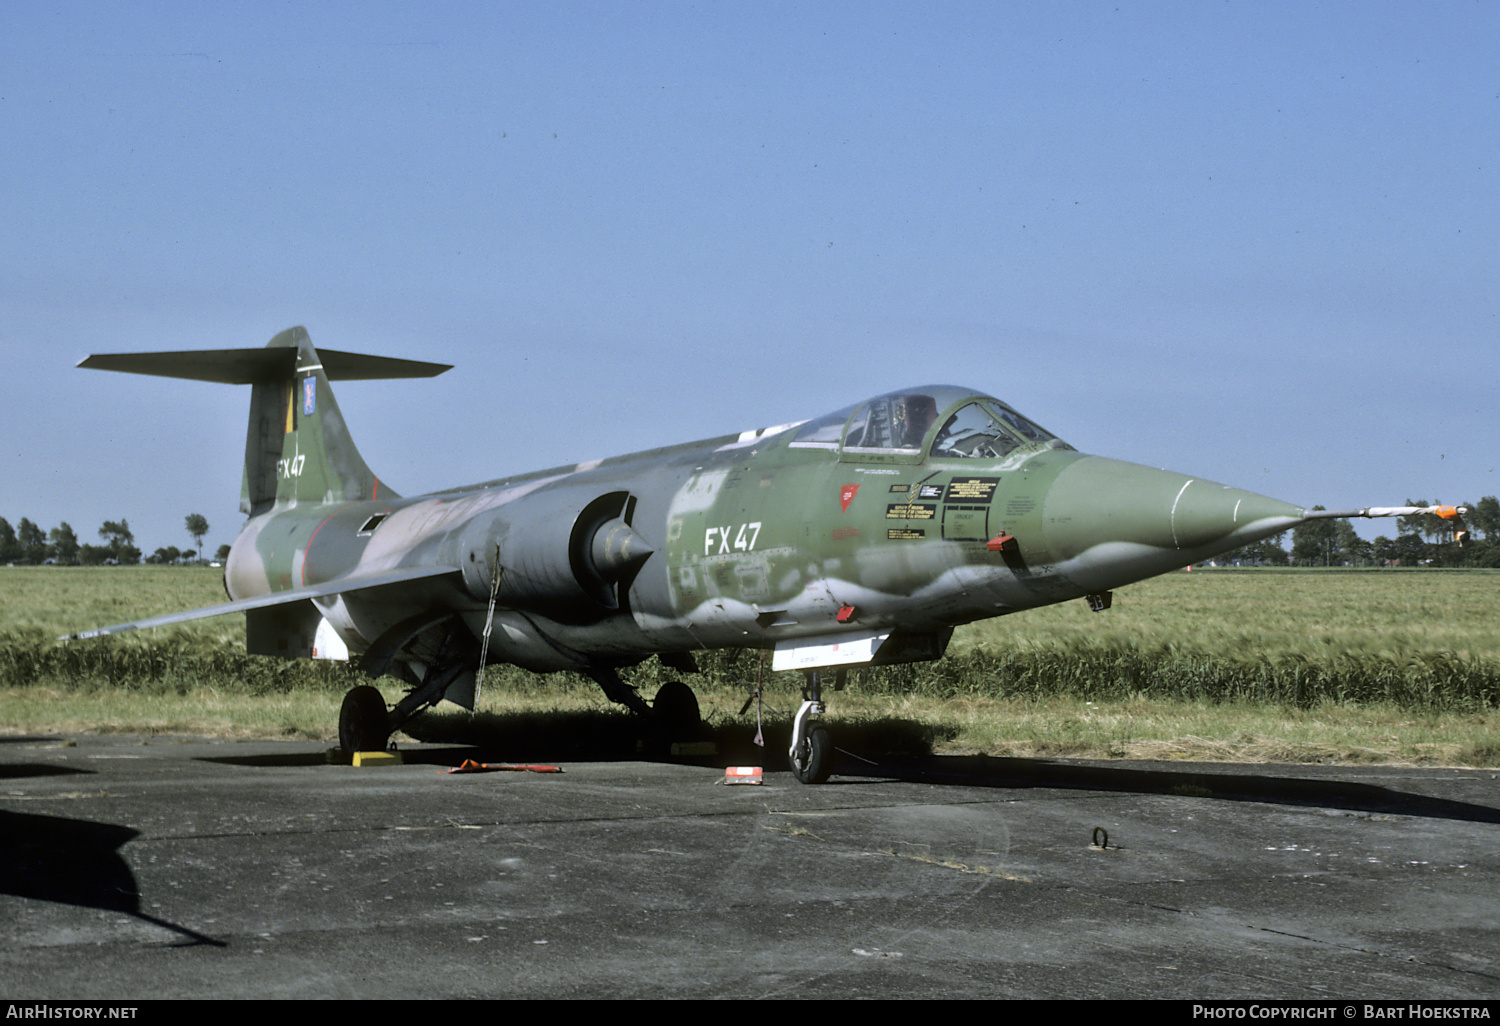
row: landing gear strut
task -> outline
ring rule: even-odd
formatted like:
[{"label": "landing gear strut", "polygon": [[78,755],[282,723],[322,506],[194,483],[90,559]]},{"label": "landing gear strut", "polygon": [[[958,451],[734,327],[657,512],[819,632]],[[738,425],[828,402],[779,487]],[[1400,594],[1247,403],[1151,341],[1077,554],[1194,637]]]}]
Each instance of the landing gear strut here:
[{"label": "landing gear strut", "polygon": [[818,670],[810,670],[807,675],[808,683],[804,692],[805,698],[793,722],[792,739],[789,755],[789,763],[794,777],[802,784],[818,784],[826,782],[831,772],[834,753],[829,732],[822,723],[813,721],[811,717],[823,715],[825,708],[821,696],[821,678]]},{"label": "landing gear strut", "polygon": [[[665,754],[672,743],[697,740],[705,733],[697,698],[690,687],[681,681],[669,680],[660,686],[650,706],[643,700],[632,685],[625,684],[614,667],[598,666],[583,671],[599,684],[609,699],[630,709],[642,718],[645,743],[656,753]],[[688,669],[697,670],[689,662]]]},{"label": "landing gear strut", "polygon": [[[478,647],[454,617],[435,617],[425,614],[392,627],[368,651],[360,664],[367,676],[378,677],[386,673],[398,673],[412,688],[389,712],[382,693],[370,685],[359,685],[347,693],[340,710],[339,729],[340,748],[347,753],[384,750],[391,734],[419,712],[438,703],[454,682],[477,669]],[[430,631],[432,642],[414,670],[410,662],[412,656],[401,657],[419,636]]]},{"label": "landing gear strut", "polygon": [[638,694],[633,686],[625,684],[615,668],[607,666],[589,667],[584,672],[599,685],[608,699],[613,702],[624,705],[632,711],[648,719],[651,715],[651,709]]}]

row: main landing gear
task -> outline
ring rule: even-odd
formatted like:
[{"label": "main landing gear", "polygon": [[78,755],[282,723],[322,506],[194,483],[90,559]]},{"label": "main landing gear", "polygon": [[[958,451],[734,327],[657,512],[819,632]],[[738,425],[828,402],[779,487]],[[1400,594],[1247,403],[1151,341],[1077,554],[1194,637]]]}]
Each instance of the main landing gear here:
[{"label": "main landing gear", "polygon": [[698,740],[703,732],[701,714],[696,696],[689,686],[677,680],[666,681],[658,690],[652,703],[648,706],[633,687],[624,683],[613,667],[596,667],[585,671],[598,684],[611,701],[624,705],[643,718],[652,741],[664,747],[673,742]]},{"label": "main landing gear", "polygon": [[669,741],[680,741],[695,740],[702,731],[702,717],[696,696],[689,686],[679,681],[667,681],[657,691],[652,707],[652,715],[659,730],[663,732]]},{"label": "main landing gear", "polygon": [[[362,658],[361,667],[370,678],[392,673],[401,676],[412,689],[389,712],[382,692],[370,685],[355,686],[347,693],[341,707],[339,721],[339,746],[345,753],[385,750],[391,734],[417,713],[438,703],[457,680],[476,671],[480,650],[466,630],[450,615],[423,614],[391,627]],[[425,634],[428,639],[417,660],[415,641]]]},{"label": "main landing gear", "polygon": [[385,749],[391,730],[384,697],[378,689],[369,685],[360,685],[350,690],[344,698],[339,715],[339,747],[347,753],[366,751],[381,751]]}]

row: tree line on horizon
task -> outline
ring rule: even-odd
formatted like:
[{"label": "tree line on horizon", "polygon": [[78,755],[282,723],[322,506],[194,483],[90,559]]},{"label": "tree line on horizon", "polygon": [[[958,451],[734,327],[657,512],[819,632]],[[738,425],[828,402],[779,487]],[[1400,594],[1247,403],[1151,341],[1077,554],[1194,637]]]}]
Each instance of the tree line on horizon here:
[{"label": "tree line on horizon", "polygon": [[[24,516],[14,528],[7,519],[0,517],[0,565],[126,565],[142,563],[175,563],[201,559],[202,539],[210,529],[205,517],[195,513],[185,517],[184,529],[197,543],[198,548],[184,550],[171,546],[162,547],[143,559],[127,520],[105,521],[97,531],[102,544],[82,543],[72,526],[65,521],[47,532]],[[230,546],[222,545],[216,558],[226,558]]]}]

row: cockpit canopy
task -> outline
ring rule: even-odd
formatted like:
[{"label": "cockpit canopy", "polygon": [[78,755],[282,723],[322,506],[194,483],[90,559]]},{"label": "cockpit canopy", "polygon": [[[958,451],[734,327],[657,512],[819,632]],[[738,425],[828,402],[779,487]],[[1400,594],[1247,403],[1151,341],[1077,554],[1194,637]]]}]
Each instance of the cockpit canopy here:
[{"label": "cockpit canopy", "polygon": [[927,451],[934,458],[962,458],[1003,459],[1017,448],[1043,446],[1068,448],[1064,443],[999,400],[957,386],[929,385],[888,393],[802,424],[790,444],[793,448],[823,448],[853,454],[875,454],[917,456]]}]

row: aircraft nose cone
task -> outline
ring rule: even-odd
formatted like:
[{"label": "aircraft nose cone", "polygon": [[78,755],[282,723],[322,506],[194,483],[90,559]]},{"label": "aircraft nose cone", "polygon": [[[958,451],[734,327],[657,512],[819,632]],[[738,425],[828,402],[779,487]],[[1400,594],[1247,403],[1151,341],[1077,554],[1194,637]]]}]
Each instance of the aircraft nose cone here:
[{"label": "aircraft nose cone", "polygon": [[1083,457],[1062,471],[1048,491],[1043,510],[1046,539],[1058,562],[1076,561],[1082,571],[1125,563],[1154,574],[1189,564],[1286,530],[1301,519],[1302,508],[1251,492],[1172,472],[1099,457]]},{"label": "aircraft nose cone", "polygon": [[1262,495],[1205,480],[1189,478],[1178,490],[1168,516],[1169,526],[1174,546],[1182,551],[1222,545],[1233,548],[1255,539],[1238,540],[1242,533],[1255,530],[1255,525],[1267,526],[1266,521],[1274,522],[1268,529],[1256,534],[1257,538],[1282,530],[1300,518],[1301,508]]}]

